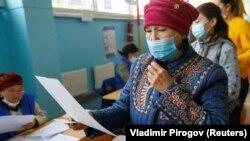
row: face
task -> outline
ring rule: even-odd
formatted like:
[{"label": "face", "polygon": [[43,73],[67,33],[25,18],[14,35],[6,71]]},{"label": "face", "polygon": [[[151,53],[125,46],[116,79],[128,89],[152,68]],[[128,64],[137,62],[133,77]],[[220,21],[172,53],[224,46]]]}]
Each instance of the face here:
[{"label": "face", "polygon": [[129,58],[136,58],[138,54],[138,52],[133,52],[135,53],[131,53],[127,54],[129,55]]},{"label": "face", "polygon": [[206,31],[210,32],[211,31],[212,31],[215,25],[214,21],[215,23],[215,18],[213,18],[210,20],[205,17],[201,12],[198,17],[193,23],[194,24],[198,24],[199,23],[205,26],[203,27],[207,30]]},{"label": "face", "polygon": [[21,100],[23,95],[23,86],[21,85],[16,85],[12,86],[8,88],[1,92],[1,96],[8,101],[12,103],[15,103]]},{"label": "face", "polygon": [[227,16],[228,12],[230,12],[230,4],[225,4],[220,1],[222,0],[212,0],[212,2],[218,6],[220,8],[223,15]]},{"label": "face", "polygon": [[184,36],[183,36],[177,32],[170,28],[162,26],[148,26],[145,30],[146,34],[146,38],[147,40],[152,41],[160,40],[165,38],[174,37],[175,43],[175,44],[177,47],[181,44],[182,40],[183,38],[184,40]]}]

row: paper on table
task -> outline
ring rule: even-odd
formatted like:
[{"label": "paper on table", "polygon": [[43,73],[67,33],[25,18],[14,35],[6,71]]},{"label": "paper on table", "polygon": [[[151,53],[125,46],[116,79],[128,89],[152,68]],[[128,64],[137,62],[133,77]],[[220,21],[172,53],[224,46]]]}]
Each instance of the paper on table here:
[{"label": "paper on table", "polygon": [[25,137],[19,136],[15,138],[8,140],[11,141],[77,141],[80,139],[78,138],[62,134],[58,134],[50,138],[36,138],[32,139]]},{"label": "paper on table", "polygon": [[12,139],[8,140],[9,141],[37,141],[35,140],[26,138],[22,136],[17,136],[19,137],[16,137]]},{"label": "paper on table", "polygon": [[75,99],[72,96],[64,87],[60,82],[60,81],[56,79],[43,77],[39,76],[35,76],[38,80],[43,86],[57,102],[64,110],[64,111],[72,117],[75,121],[79,122],[88,126],[104,132],[114,136],[116,136],[111,132],[98,123]]},{"label": "paper on table", "polygon": [[46,140],[47,141],[77,141],[80,139],[75,137],[74,137],[62,134],[57,134],[57,135],[51,138]]},{"label": "paper on table", "polygon": [[116,136],[116,137],[111,140],[113,141],[126,141],[126,136],[124,135],[120,135]]},{"label": "paper on table", "polygon": [[48,137],[54,135],[58,133],[60,133],[69,129],[68,125],[67,125],[64,123],[56,121],[51,121],[53,122],[48,125],[42,128],[41,128],[34,132],[26,136],[26,137],[31,138],[41,138]]},{"label": "paper on table", "polygon": [[35,115],[13,115],[9,116],[0,116],[0,125],[1,123],[0,129],[0,133],[4,133],[14,131],[24,130],[24,128],[22,126],[28,123],[33,121],[35,117],[33,116]]}]

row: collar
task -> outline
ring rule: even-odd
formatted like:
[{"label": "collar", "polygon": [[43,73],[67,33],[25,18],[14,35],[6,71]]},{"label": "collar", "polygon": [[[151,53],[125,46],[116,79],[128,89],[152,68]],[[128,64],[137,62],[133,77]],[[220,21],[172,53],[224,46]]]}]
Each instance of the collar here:
[{"label": "collar", "polygon": [[19,108],[21,104],[21,102],[19,102],[16,104],[10,105],[13,104],[9,102],[3,98],[2,100],[1,100],[4,105],[6,105],[9,110],[14,111],[18,111]]}]

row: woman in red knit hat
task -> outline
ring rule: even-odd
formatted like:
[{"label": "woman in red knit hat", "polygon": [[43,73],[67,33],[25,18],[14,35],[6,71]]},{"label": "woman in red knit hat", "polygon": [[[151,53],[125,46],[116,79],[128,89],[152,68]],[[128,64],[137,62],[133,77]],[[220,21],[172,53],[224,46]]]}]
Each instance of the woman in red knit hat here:
[{"label": "woman in red knit hat", "polygon": [[[141,55],[131,66],[131,74],[118,100],[112,106],[105,109],[90,111],[91,115],[100,123],[109,130],[113,131],[122,127],[128,123],[138,125],[184,125],[182,124],[193,125],[227,124],[229,121],[227,100],[228,84],[227,76],[223,68],[200,56],[195,52],[189,44],[187,37],[191,24],[199,15],[198,11],[191,5],[181,0],[151,0],[149,4],[145,6],[144,13],[144,29],[146,33],[146,38],[150,53]],[[100,135],[100,132],[80,124],[70,126],[74,129],[80,129],[85,128],[86,135],[92,137]]]},{"label": "woman in red knit hat", "polygon": [[[9,72],[11,73],[4,73],[0,74],[0,116],[17,115],[35,115],[35,119],[29,123],[23,125],[24,130],[25,129],[30,129],[34,127],[36,127],[40,124],[46,121],[46,118],[45,111],[42,111],[39,105],[35,102],[34,95],[30,94],[24,92],[23,87],[23,82],[21,76],[13,72]],[[14,132],[7,132],[9,133],[4,133],[0,134],[0,141],[2,141],[12,137],[16,135],[18,133]]]}]

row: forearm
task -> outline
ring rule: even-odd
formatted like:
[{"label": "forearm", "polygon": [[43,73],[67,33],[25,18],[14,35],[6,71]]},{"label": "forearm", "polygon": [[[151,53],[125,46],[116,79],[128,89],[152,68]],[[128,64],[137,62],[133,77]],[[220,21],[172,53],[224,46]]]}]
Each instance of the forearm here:
[{"label": "forearm", "polygon": [[173,118],[178,120],[180,124],[204,124],[205,119],[207,114],[206,111],[204,111],[203,107],[197,104],[194,100],[190,98],[188,93],[187,93],[182,89],[180,85],[174,82],[175,83],[170,84],[170,85],[160,97],[157,101],[156,104],[159,110],[161,111],[168,116],[170,116]]},{"label": "forearm", "polygon": [[[125,126],[129,118],[128,119],[128,114],[127,112],[120,109],[119,106],[115,105],[112,106],[108,108],[96,111],[90,111],[95,120],[98,122],[107,129],[112,132]],[[104,133],[98,130],[92,128],[88,128],[84,130],[87,137],[93,138],[100,135],[104,134]]]},{"label": "forearm", "polygon": [[46,122],[47,118],[46,113],[46,111],[42,110],[38,104],[36,102],[35,104],[35,117],[39,125],[40,125],[45,122]]},{"label": "forearm", "polygon": [[[182,86],[175,82],[170,84],[168,87],[156,102],[156,106],[167,116],[177,120],[181,124],[229,124],[228,92],[228,80],[225,72],[223,68],[219,67],[218,68],[206,76],[206,81],[201,82],[200,80],[197,84],[193,84],[193,86],[188,87],[195,87],[189,91],[182,88]],[[195,92],[192,95],[191,92]]]}]

